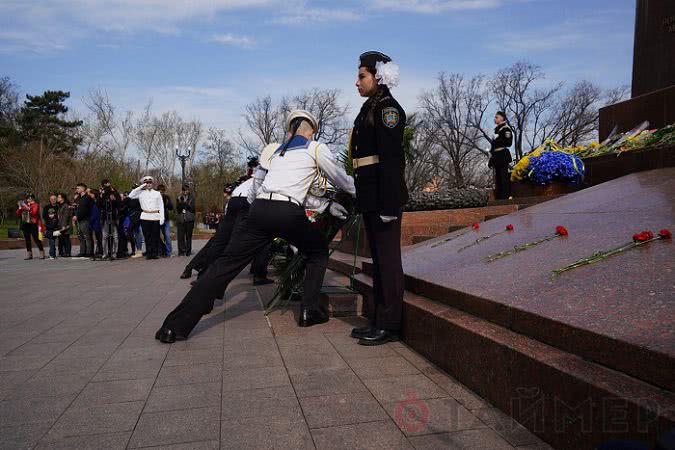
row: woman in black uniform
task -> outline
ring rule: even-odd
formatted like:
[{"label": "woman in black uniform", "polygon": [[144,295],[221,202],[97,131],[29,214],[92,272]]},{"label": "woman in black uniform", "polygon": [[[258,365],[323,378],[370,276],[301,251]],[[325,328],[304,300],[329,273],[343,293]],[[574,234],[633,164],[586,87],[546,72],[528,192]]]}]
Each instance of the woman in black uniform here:
[{"label": "woman in black uniform", "polygon": [[400,242],[402,210],[409,197],[404,178],[405,161],[403,149],[403,137],[406,120],[405,112],[392,96],[390,89],[398,84],[398,68],[387,55],[379,52],[366,52],[360,56],[358,78],[356,83],[360,96],[368,98],[355,121],[350,144],[350,150],[353,161],[357,205],[362,214],[373,260],[374,310],[369,315],[369,327],[352,329],[351,336],[358,339],[361,345],[380,345],[397,339],[400,330],[404,287]]}]

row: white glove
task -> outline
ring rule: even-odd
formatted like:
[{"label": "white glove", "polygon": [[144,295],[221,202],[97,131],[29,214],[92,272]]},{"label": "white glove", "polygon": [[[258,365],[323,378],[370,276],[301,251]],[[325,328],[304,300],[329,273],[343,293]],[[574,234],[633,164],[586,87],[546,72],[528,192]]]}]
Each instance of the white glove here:
[{"label": "white glove", "polygon": [[61,231],[57,231],[59,230],[55,231],[54,230],[53,235],[55,237],[59,237],[61,235]]},{"label": "white glove", "polygon": [[163,226],[164,224],[164,220],[160,220],[159,223],[160,226]]},{"label": "white glove", "polygon": [[396,220],[397,218],[397,216],[384,216],[380,215],[381,220],[385,223],[388,223]]},{"label": "white glove", "polygon": [[337,218],[342,220],[346,219],[348,215],[348,211],[340,204],[339,203],[331,202],[329,208],[329,210],[330,214]]}]

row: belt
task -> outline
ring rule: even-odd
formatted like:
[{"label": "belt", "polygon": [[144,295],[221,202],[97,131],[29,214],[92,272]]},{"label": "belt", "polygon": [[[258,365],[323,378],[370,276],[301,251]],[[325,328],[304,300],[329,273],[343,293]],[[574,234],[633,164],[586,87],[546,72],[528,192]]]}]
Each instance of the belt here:
[{"label": "belt", "polygon": [[379,163],[379,155],[375,155],[371,156],[353,159],[353,168],[355,169]]},{"label": "belt", "polygon": [[143,213],[151,214],[155,214],[161,212],[158,210],[142,210]]},{"label": "belt", "polygon": [[507,150],[507,148],[505,147],[499,147],[501,148],[497,148],[491,151],[495,152]]},{"label": "belt", "polygon": [[260,199],[269,200],[280,201],[284,201],[292,203],[296,205],[301,206],[299,202],[296,200],[288,196],[282,194],[272,193],[261,193],[263,194],[259,194],[256,198]]}]

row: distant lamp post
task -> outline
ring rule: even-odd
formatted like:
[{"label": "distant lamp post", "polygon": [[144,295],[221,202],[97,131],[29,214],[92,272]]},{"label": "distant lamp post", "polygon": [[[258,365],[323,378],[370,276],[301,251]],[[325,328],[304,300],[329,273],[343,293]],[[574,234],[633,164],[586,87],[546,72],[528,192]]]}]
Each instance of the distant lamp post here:
[{"label": "distant lamp post", "polygon": [[185,183],[185,166],[186,160],[188,160],[191,154],[190,149],[187,149],[185,154],[181,153],[178,146],[176,146],[175,149],[176,157],[180,160],[181,166],[181,185],[182,187]]}]

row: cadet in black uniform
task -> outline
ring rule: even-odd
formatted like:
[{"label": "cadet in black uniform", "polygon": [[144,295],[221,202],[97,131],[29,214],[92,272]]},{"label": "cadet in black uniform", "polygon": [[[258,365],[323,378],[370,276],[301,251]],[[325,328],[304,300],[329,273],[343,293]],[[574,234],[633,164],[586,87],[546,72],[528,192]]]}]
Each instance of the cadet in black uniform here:
[{"label": "cadet in black uniform", "polygon": [[491,156],[487,166],[495,170],[496,199],[509,199],[511,190],[510,177],[508,171],[509,164],[513,161],[509,148],[512,144],[513,140],[513,131],[507,122],[505,113],[499,110],[495,116],[495,123],[496,125],[490,151]]},{"label": "cadet in black uniform", "polygon": [[356,85],[361,96],[368,97],[355,121],[351,139],[350,149],[353,162],[357,205],[362,215],[373,259],[374,309],[369,316],[369,327],[353,329],[351,335],[364,345],[378,345],[397,339],[400,330],[404,287],[404,278],[401,260],[400,238],[403,207],[409,198],[404,176],[405,162],[403,147],[403,137],[406,121],[405,112],[392,96],[389,88],[398,83],[398,68],[387,55],[377,52],[367,52],[360,56],[358,79]]}]

